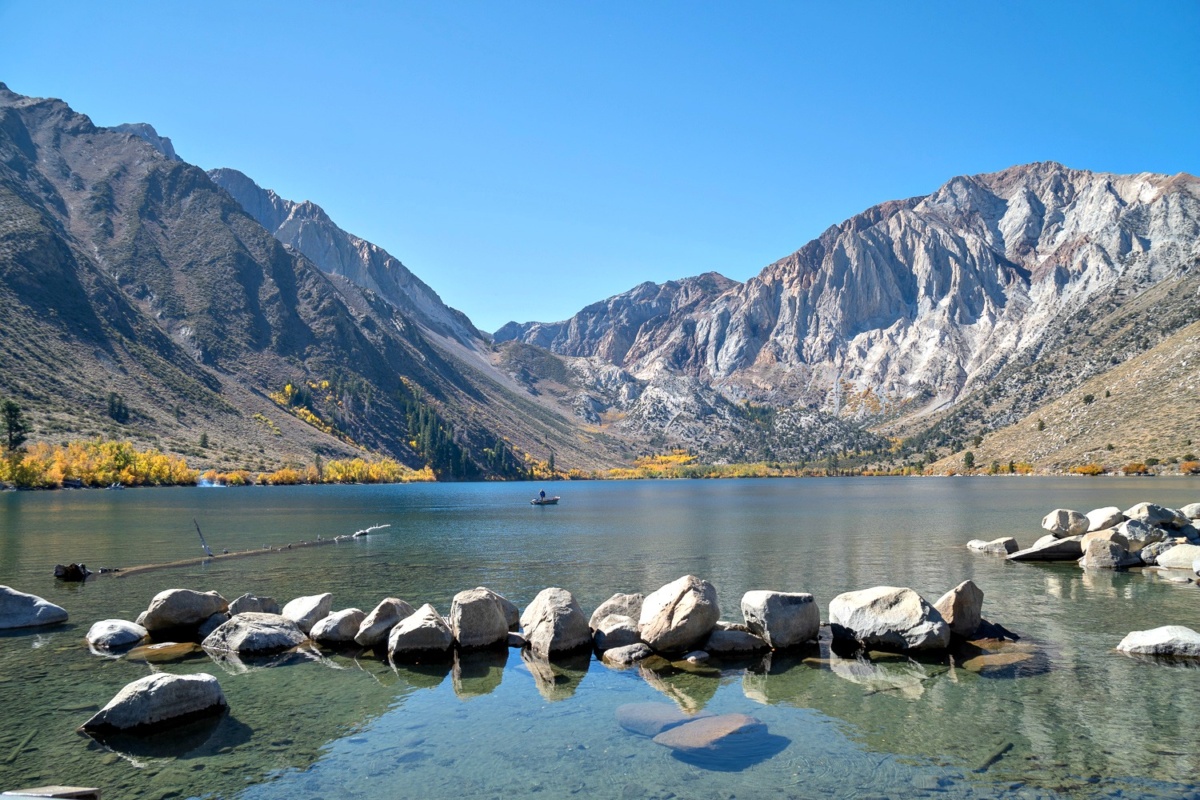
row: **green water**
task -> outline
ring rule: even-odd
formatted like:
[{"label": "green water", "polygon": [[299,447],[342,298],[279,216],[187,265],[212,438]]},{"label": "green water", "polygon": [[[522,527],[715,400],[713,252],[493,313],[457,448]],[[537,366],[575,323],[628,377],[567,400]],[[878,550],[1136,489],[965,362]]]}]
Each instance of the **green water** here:
[{"label": "green water", "polygon": [[[0,635],[0,789],[59,782],[103,787],[106,798],[222,797],[269,798],[611,797],[615,798],[1196,796],[1200,753],[1200,671],[1135,661],[1112,651],[1126,632],[1170,623],[1200,627],[1200,589],[1146,573],[1091,574],[1074,566],[1016,564],[966,551],[967,540],[1013,534],[1025,545],[1038,538],[1038,520],[1052,507],[1128,506],[1144,499],[1177,507],[1200,499],[1200,482],[1186,479],[1054,480],[958,478],[661,482],[556,484],[560,507],[528,507],[535,485],[495,484],[0,493],[0,583],[43,596],[71,612],[67,626]],[[385,595],[434,604],[445,614],[456,591],[486,584],[523,606],[546,585],[567,587],[588,611],[616,591],[648,591],[689,572],[715,584],[726,619],[739,619],[740,595],[753,588],[813,592],[823,609],[840,592],[882,584],[911,586],[931,600],[968,577],[985,591],[984,615],[1023,635],[1036,657],[1015,667],[977,674],[943,660],[842,660],[827,653],[720,664],[700,674],[615,671],[588,657],[556,665],[551,676],[513,650],[433,668],[395,670],[369,655],[322,654],[246,670],[198,657],[156,669],[216,674],[231,705],[228,717],[166,737],[100,746],[74,729],[125,684],[153,668],[90,654],[82,637],[96,619],[135,617],[158,591],[174,587],[291,597],[331,590],[335,606],[369,609]],[[688,763],[616,724],[615,709],[624,703],[649,701],[758,717],[782,746],[738,762]],[[215,550],[261,548],[390,524],[386,532],[342,544],[68,585],[51,578],[54,563],[79,560],[94,568],[174,561],[200,555],[193,517]]]}]

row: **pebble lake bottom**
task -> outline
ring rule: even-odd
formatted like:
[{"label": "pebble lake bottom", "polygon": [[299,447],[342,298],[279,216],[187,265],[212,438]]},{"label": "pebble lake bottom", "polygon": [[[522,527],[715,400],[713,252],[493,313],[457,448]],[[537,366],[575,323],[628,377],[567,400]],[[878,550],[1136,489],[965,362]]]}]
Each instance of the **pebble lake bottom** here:
[{"label": "pebble lake bottom", "polygon": [[[55,783],[100,786],[106,798],[426,798],[597,797],[601,798],[1200,797],[1200,674],[1185,665],[1146,663],[1113,651],[1125,633],[1172,623],[1200,629],[1200,588],[1146,572],[1085,572],[1073,564],[1023,564],[967,551],[966,541],[1013,534],[1024,547],[1040,536],[1039,521],[1052,508],[1127,507],[1144,500],[1175,507],[1200,500],[1197,479],[888,478],[554,483],[558,507],[530,507],[536,483],[0,493],[0,583],[43,596],[72,614],[66,626],[0,633],[0,790]],[[471,655],[451,664],[394,668],[370,654],[295,655],[269,665],[217,663],[202,653],[156,666],[92,655],[82,639],[93,621],[135,618],[161,590],[180,587],[278,598],[331,591],[335,608],[371,608],[386,595],[433,604],[445,614],[456,591],[487,585],[523,607],[547,585],[570,589],[587,613],[615,592],[649,592],[686,573],[715,584],[725,620],[740,620],[739,598],[752,588],[812,592],[823,610],[841,592],[881,585],[911,586],[930,601],[967,578],[985,591],[984,616],[1021,635],[1027,656],[974,663],[875,654],[868,660],[839,658],[827,648],[712,664],[705,669],[615,670],[586,655],[542,668],[512,649]],[[127,683],[154,671],[215,674],[229,702],[230,713],[156,737],[94,741],[74,730]],[[765,723],[767,734],[736,752],[692,759],[620,727],[617,709],[629,703],[661,703],[690,712],[745,713]],[[200,555],[193,517],[215,551],[268,547],[390,524],[384,532],[334,545],[66,585],[52,578],[55,563],[84,561],[91,569],[175,561]]]}]

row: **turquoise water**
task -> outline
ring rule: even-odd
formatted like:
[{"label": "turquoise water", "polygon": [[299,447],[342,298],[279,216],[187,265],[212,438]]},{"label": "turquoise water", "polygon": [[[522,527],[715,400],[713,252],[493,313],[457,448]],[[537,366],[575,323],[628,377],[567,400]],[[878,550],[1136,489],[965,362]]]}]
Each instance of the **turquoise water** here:
[{"label": "turquoise water", "polygon": [[[1089,508],[1149,500],[1175,506],[1200,500],[1200,482],[1186,479],[954,479],[773,480],[555,484],[559,507],[528,507],[533,484],[487,484],[0,493],[0,583],[43,596],[71,611],[68,626],[0,635],[0,789],[57,782],[101,786],[107,797],[379,798],[404,797],[906,797],[1197,796],[1200,685],[1193,670],[1136,661],[1112,651],[1125,633],[1168,623],[1200,627],[1200,589],[1149,573],[1091,574],[1069,565],[1016,564],[966,551],[968,539],[1014,535],[1025,545],[1037,538],[1040,516],[1053,507]],[[546,585],[570,589],[587,612],[616,591],[648,591],[689,572],[715,584],[726,619],[740,620],[739,597],[751,588],[813,592],[823,611],[839,592],[883,584],[911,586],[931,600],[968,577],[985,591],[984,615],[1021,634],[1029,660],[979,673],[947,660],[843,660],[827,651],[717,665],[699,672],[610,669],[591,657],[555,665],[551,675],[513,649],[438,667],[394,669],[370,655],[313,653],[267,667],[239,668],[200,657],[154,667],[91,655],[81,639],[92,621],[134,617],[164,588],[216,589],[230,599],[246,590],[280,599],[331,590],[335,606],[369,609],[385,595],[434,604],[445,614],[456,591],[486,584],[523,606]],[[124,685],[153,669],[216,674],[230,702],[228,717],[151,741],[92,742],[74,729]],[[616,724],[616,708],[630,702],[666,702],[688,711],[743,712],[762,720],[779,747],[740,760],[691,763]],[[79,560],[94,568],[175,561],[200,555],[193,517],[214,550],[263,548],[389,524],[387,531],[352,542],[66,585],[51,578],[54,563]]]}]

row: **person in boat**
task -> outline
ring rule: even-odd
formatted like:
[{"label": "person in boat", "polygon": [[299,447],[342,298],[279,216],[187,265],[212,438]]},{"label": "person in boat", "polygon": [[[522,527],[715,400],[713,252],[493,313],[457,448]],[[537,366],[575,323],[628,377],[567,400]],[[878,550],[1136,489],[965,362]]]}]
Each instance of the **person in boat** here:
[{"label": "person in boat", "polygon": [[539,499],[544,502],[546,498],[546,494],[544,490],[540,490],[542,491],[539,491]]}]

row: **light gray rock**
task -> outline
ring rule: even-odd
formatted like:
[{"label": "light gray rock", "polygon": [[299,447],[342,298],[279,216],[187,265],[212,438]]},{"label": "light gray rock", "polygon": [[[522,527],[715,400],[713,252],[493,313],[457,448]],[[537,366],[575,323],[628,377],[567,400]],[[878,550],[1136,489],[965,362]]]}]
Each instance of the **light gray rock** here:
[{"label": "light gray rock", "polygon": [[763,639],[771,649],[783,649],[795,646],[814,639],[818,636],[820,625],[820,610],[813,596],[808,593],[791,593],[760,590],[753,590],[744,594],[741,603],[741,610],[749,631]]},{"label": "light gray rock", "polygon": [[366,616],[362,610],[355,608],[351,608],[331,613],[313,625],[309,633],[311,639],[322,644],[337,646],[344,646],[355,643],[355,638]]},{"label": "light gray rock", "polygon": [[220,626],[230,619],[231,615],[225,612],[218,612],[210,617],[198,626],[196,633],[197,640],[201,641],[205,638]]},{"label": "light gray rock", "polygon": [[303,643],[308,638],[292,620],[280,615],[257,612],[244,612],[233,616],[203,640],[202,645],[205,650],[251,655],[268,655],[284,651]]},{"label": "light gray rock", "polygon": [[971,580],[966,580],[947,592],[935,602],[934,607],[950,628],[951,633],[964,637],[970,637],[976,632],[982,620],[981,612],[984,595],[981,589]]},{"label": "light gray rock", "polygon": [[388,635],[394,626],[407,617],[412,615],[417,610],[408,603],[398,598],[385,598],[364,618],[354,638],[355,642],[364,647],[375,647],[386,643]]},{"label": "light gray rock", "polygon": [[424,604],[411,615],[399,622],[390,632],[388,642],[388,654],[393,661],[401,661],[432,656],[445,656],[449,654],[453,645],[453,633],[449,625],[431,604]]},{"label": "light gray rock", "polygon": [[639,620],[639,628],[642,639],[653,649],[660,652],[685,651],[703,642],[721,617],[716,590],[710,583],[694,576],[686,575],[660,588],[645,598]]},{"label": "light gray rock", "polygon": [[836,638],[854,639],[867,647],[888,650],[925,650],[944,649],[950,643],[950,629],[939,613],[912,589],[882,586],[838,595],[829,605],[830,630]]},{"label": "light gray rock", "polygon": [[1029,548],[1015,552],[1007,556],[1007,560],[1020,561],[1061,561],[1078,560],[1082,555],[1081,536],[1058,538],[1051,536],[1045,536]]},{"label": "light gray rock", "polygon": [[332,593],[324,593],[319,595],[305,596],[296,598],[286,604],[281,611],[282,615],[295,622],[302,632],[308,634],[314,624],[328,615],[332,609]]},{"label": "light gray rock", "polygon": [[640,593],[627,594],[618,592],[596,608],[589,621],[589,628],[596,629],[599,622],[609,615],[616,615],[629,617],[635,620],[640,618],[642,606],[644,601],[644,595]]},{"label": "light gray rock", "polygon": [[452,632],[459,646],[466,649],[502,646],[506,643],[509,627],[505,610],[501,605],[495,592],[485,588],[478,588],[457,593],[453,598],[450,611],[449,620]]},{"label": "light gray rock", "polygon": [[1125,520],[1125,516],[1118,507],[1112,506],[1092,510],[1087,512],[1088,526],[1087,533],[1099,531],[1115,527]]},{"label": "light gray rock", "polygon": [[1002,537],[990,541],[980,540],[971,540],[967,545],[968,548],[976,551],[993,555],[1007,555],[1015,552],[1020,549],[1016,539],[1012,537]]},{"label": "light gray rock", "polygon": [[0,585],[0,629],[10,629],[53,625],[68,621],[68,616],[66,610],[38,596],[21,592],[6,586]]},{"label": "light gray rock", "polygon": [[1086,555],[1088,547],[1092,541],[1100,541],[1111,542],[1117,545],[1122,549],[1128,551],[1129,547],[1128,539],[1114,528],[1107,529],[1088,533],[1082,536],[1080,542],[1081,548]]},{"label": "light gray rock", "polygon": [[1180,525],[1187,524],[1188,518],[1175,510],[1154,503],[1142,502],[1124,511],[1124,515],[1129,519],[1141,521],[1156,527],[1174,527]]},{"label": "light gray rock", "polygon": [[594,648],[602,653],[608,650],[627,646],[639,643],[640,639],[636,621],[630,617],[617,614],[610,614],[598,622],[593,629]]},{"label": "light gray rock", "polygon": [[1139,520],[1128,520],[1118,525],[1116,530],[1126,541],[1127,549],[1131,552],[1137,552],[1148,545],[1162,541],[1167,537],[1164,531]]},{"label": "light gray rock", "polygon": [[1196,559],[1200,557],[1200,546],[1189,544],[1178,544],[1157,555],[1156,562],[1159,567],[1174,569],[1184,569],[1191,570]]},{"label": "light gray rock", "polygon": [[90,646],[100,649],[109,649],[133,646],[147,638],[149,632],[143,627],[131,622],[115,619],[108,619],[94,623],[86,635],[86,640]]},{"label": "light gray rock", "polygon": [[156,673],[129,683],[103,708],[80,727],[86,731],[124,730],[166,724],[174,720],[188,719],[205,712],[218,712],[228,705],[215,677],[209,674],[179,675]]},{"label": "light gray rock", "polygon": [[750,632],[734,630],[720,630],[714,629],[710,634],[704,646],[704,652],[720,654],[761,652],[772,649],[763,637]]},{"label": "light gray rock", "polygon": [[640,642],[631,645],[605,650],[602,655],[602,661],[619,666],[628,666],[650,657],[654,655],[653,651],[645,644]]},{"label": "light gray rock", "polygon": [[201,592],[185,589],[170,589],[159,593],[154,597],[139,624],[146,628],[152,634],[158,632],[181,628],[190,628],[198,626],[214,614],[228,611],[228,602],[215,591]]},{"label": "light gray rock", "polygon": [[1184,626],[1170,625],[1148,630],[1130,632],[1117,646],[1117,650],[1126,653],[1155,656],[1189,658],[1200,658],[1200,633]]},{"label": "light gray rock", "polygon": [[1059,538],[1078,536],[1088,531],[1089,521],[1086,516],[1077,511],[1059,508],[1050,512],[1042,520],[1041,527]]},{"label": "light gray rock", "polygon": [[1088,544],[1083,556],[1079,561],[1080,566],[1086,569],[1125,569],[1131,566],[1139,565],[1143,562],[1138,555],[1130,553],[1116,541],[1100,539],[1094,539]]},{"label": "light gray rock", "polygon": [[241,613],[250,612],[276,614],[281,614],[281,608],[274,598],[247,593],[240,596],[230,603],[228,612],[231,616]]},{"label": "light gray rock", "polygon": [[1176,546],[1176,542],[1160,541],[1151,543],[1140,549],[1137,553],[1143,564],[1149,566],[1153,566],[1157,565],[1157,556],[1162,553]]},{"label": "light gray rock", "polygon": [[546,659],[556,653],[563,653],[591,646],[592,638],[586,615],[570,592],[562,588],[552,587],[541,591],[526,609],[522,616],[522,626],[532,652],[537,658]]},{"label": "light gray rock", "polygon": [[1200,521],[1200,503],[1192,503],[1184,506],[1179,509],[1180,514],[1192,520]]},{"label": "light gray rock", "polygon": [[481,591],[489,593],[500,606],[505,618],[508,631],[515,631],[519,630],[520,624],[520,610],[517,605],[495,591],[485,587],[477,587],[477,591]]}]

